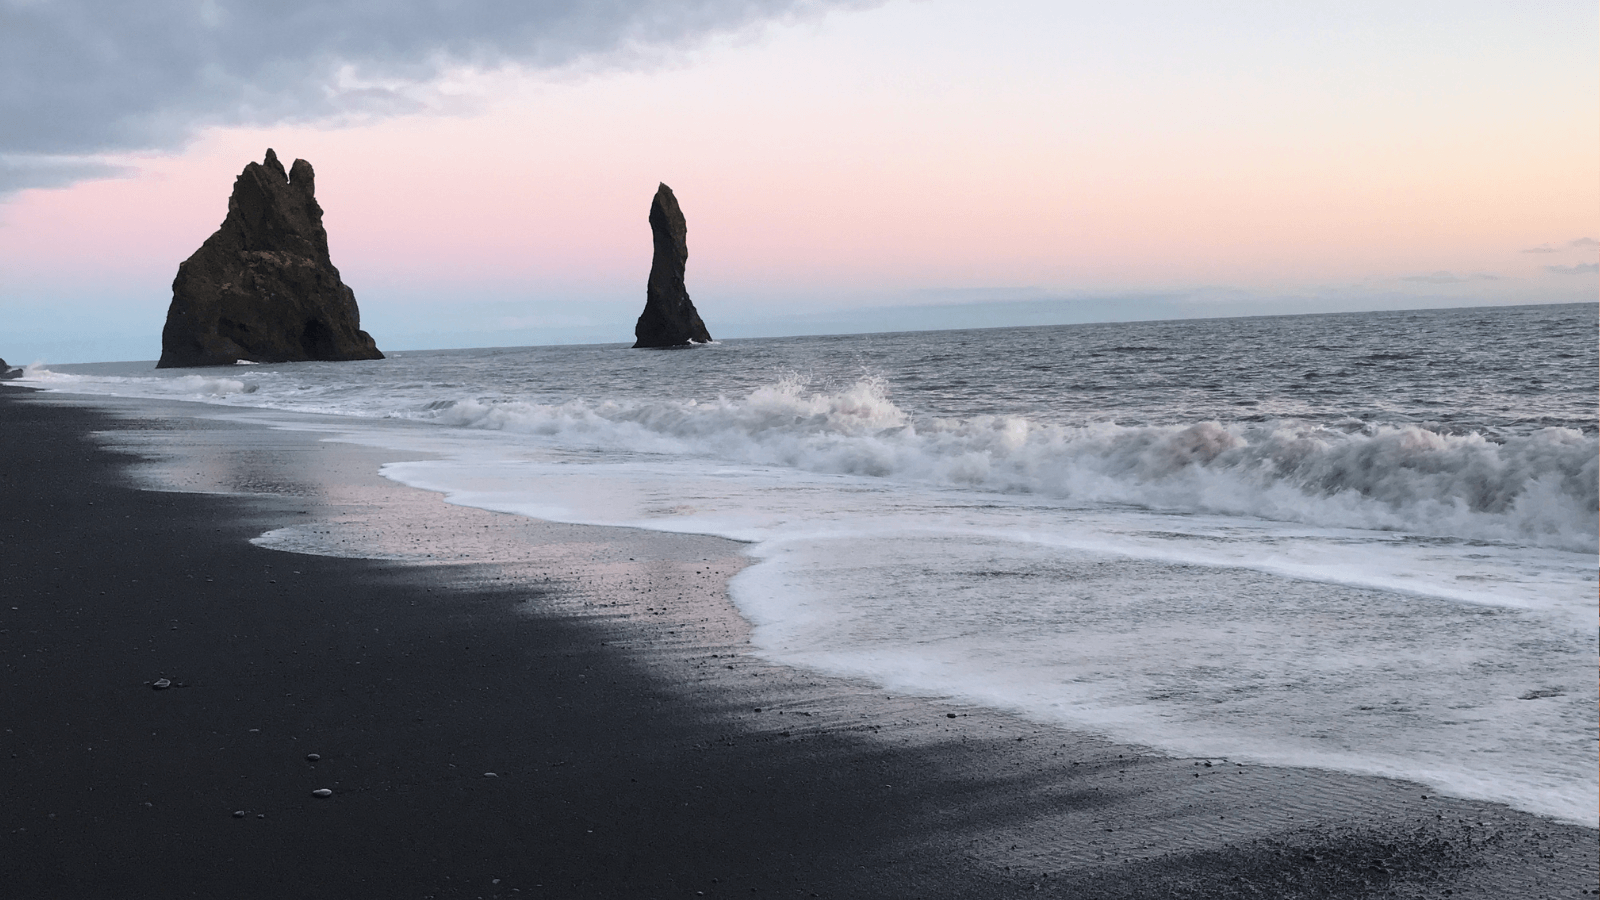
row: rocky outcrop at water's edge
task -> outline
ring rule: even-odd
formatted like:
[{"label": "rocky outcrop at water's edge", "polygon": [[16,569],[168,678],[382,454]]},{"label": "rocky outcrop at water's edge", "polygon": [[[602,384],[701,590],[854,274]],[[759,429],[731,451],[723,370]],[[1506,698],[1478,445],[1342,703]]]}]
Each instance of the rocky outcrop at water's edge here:
[{"label": "rocky outcrop at water's edge", "polygon": [[330,261],[322,209],[314,197],[314,172],[308,161],[296,159],[287,174],[273,150],[268,149],[263,163],[249,163],[235,181],[225,220],[194,254],[180,264],[165,325],[158,368],[223,365],[241,362],[383,359],[371,336],[360,329],[360,316],[354,296]]},{"label": "rocky outcrop at water's edge", "polygon": [[649,215],[654,247],[653,260],[648,282],[646,307],[636,323],[636,348],[672,347],[711,342],[711,337],[689,297],[684,281],[687,256],[685,219],[671,189],[662,182],[654,198]]}]

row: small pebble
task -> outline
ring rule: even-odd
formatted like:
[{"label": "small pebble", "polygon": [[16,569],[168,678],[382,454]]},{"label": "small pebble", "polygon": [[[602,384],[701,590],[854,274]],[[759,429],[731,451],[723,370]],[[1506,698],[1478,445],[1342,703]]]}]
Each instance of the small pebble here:
[{"label": "small pebble", "polygon": [[312,795],[321,798],[331,797],[333,793],[330,789],[325,788],[312,791]]},{"label": "small pebble", "polygon": [[946,713],[946,717],[952,719],[957,718],[957,715],[954,713]]},{"label": "small pebble", "polygon": [[247,814],[245,810],[237,810],[232,813],[234,818],[244,818]]},{"label": "small pebble", "polygon": [[305,756],[307,761],[316,762],[320,760],[320,755],[316,753],[310,753]]},{"label": "small pebble", "polygon": [[163,677],[156,680],[151,685],[153,690],[163,690],[171,687],[172,682],[168,679]]},{"label": "small pebble", "polygon": [[494,778],[498,777],[496,772],[485,772],[483,777],[488,778]]}]

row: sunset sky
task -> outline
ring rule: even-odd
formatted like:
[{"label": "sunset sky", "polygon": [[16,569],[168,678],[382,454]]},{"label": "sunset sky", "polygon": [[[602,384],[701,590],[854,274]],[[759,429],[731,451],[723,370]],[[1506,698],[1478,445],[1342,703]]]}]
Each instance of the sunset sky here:
[{"label": "sunset sky", "polygon": [[0,356],[13,363],[155,358],[175,268],[221,223],[234,176],[268,148],[313,162],[334,261],[358,297],[365,325],[384,350],[631,340],[651,257],[647,212],[658,181],[673,186],[689,222],[689,289],[714,337],[1489,304],[1596,301],[1600,220],[1600,17],[1594,2],[1087,3],[1020,0],[831,3],[803,0],[385,3],[158,0],[142,3],[0,1]]}]

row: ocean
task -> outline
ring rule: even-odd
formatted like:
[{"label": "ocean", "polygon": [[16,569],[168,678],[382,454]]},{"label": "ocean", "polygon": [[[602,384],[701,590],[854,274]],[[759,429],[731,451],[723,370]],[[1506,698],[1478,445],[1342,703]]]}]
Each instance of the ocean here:
[{"label": "ocean", "polygon": [[[731,600],[753,627],[754,652],[780,663],[869,680],[888,689],[1010,710],[1038,723],[1091,731],[1167,754],[1391,776],[1589,826],[1598,825],[1597,556],[1600,552],[1600,321],[1593,303],[727,341],[683,350],[634,351],[618,345],[400,352],[386,360],[157,371],[149,364],[31,365],[22,384],[70,393],[199,400],[219,410],[302,429],[313,412],[341,439],[435,456],[386,465],[383,475],[466,505],[556,521],[711,534],[746,542],[753,563],[731,581]],[[298,552],[387,556],[385,548],[352,548],[319,525],[269,531],[257,543]]]}]

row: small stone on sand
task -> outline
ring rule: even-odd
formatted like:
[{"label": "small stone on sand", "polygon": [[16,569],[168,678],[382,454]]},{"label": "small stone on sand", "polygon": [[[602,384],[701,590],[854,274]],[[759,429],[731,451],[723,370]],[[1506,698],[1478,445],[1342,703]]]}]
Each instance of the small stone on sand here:
[{"label": "small stone on sand", "polygon": [[325,788],[321,789],[317,789],[312,792],[312,795],[321,798],[331,797],[333,793],[330,789]]},{"label": "small stone on sand", "polygon": [[245,810],[237,810],[232,813],[234,818],[244,818],[247,814]]},{"label": "small stone on sand", "polygon": [[310,753],[305,756],[307,761],[316,762],[320,760],[320,755],[316,753]]},{"label": "small stone on sand", "polygon": [[163,690],[169,688],[173,682],[166,678],[159,678],[151,683],[152,689],[157,690]]}]

